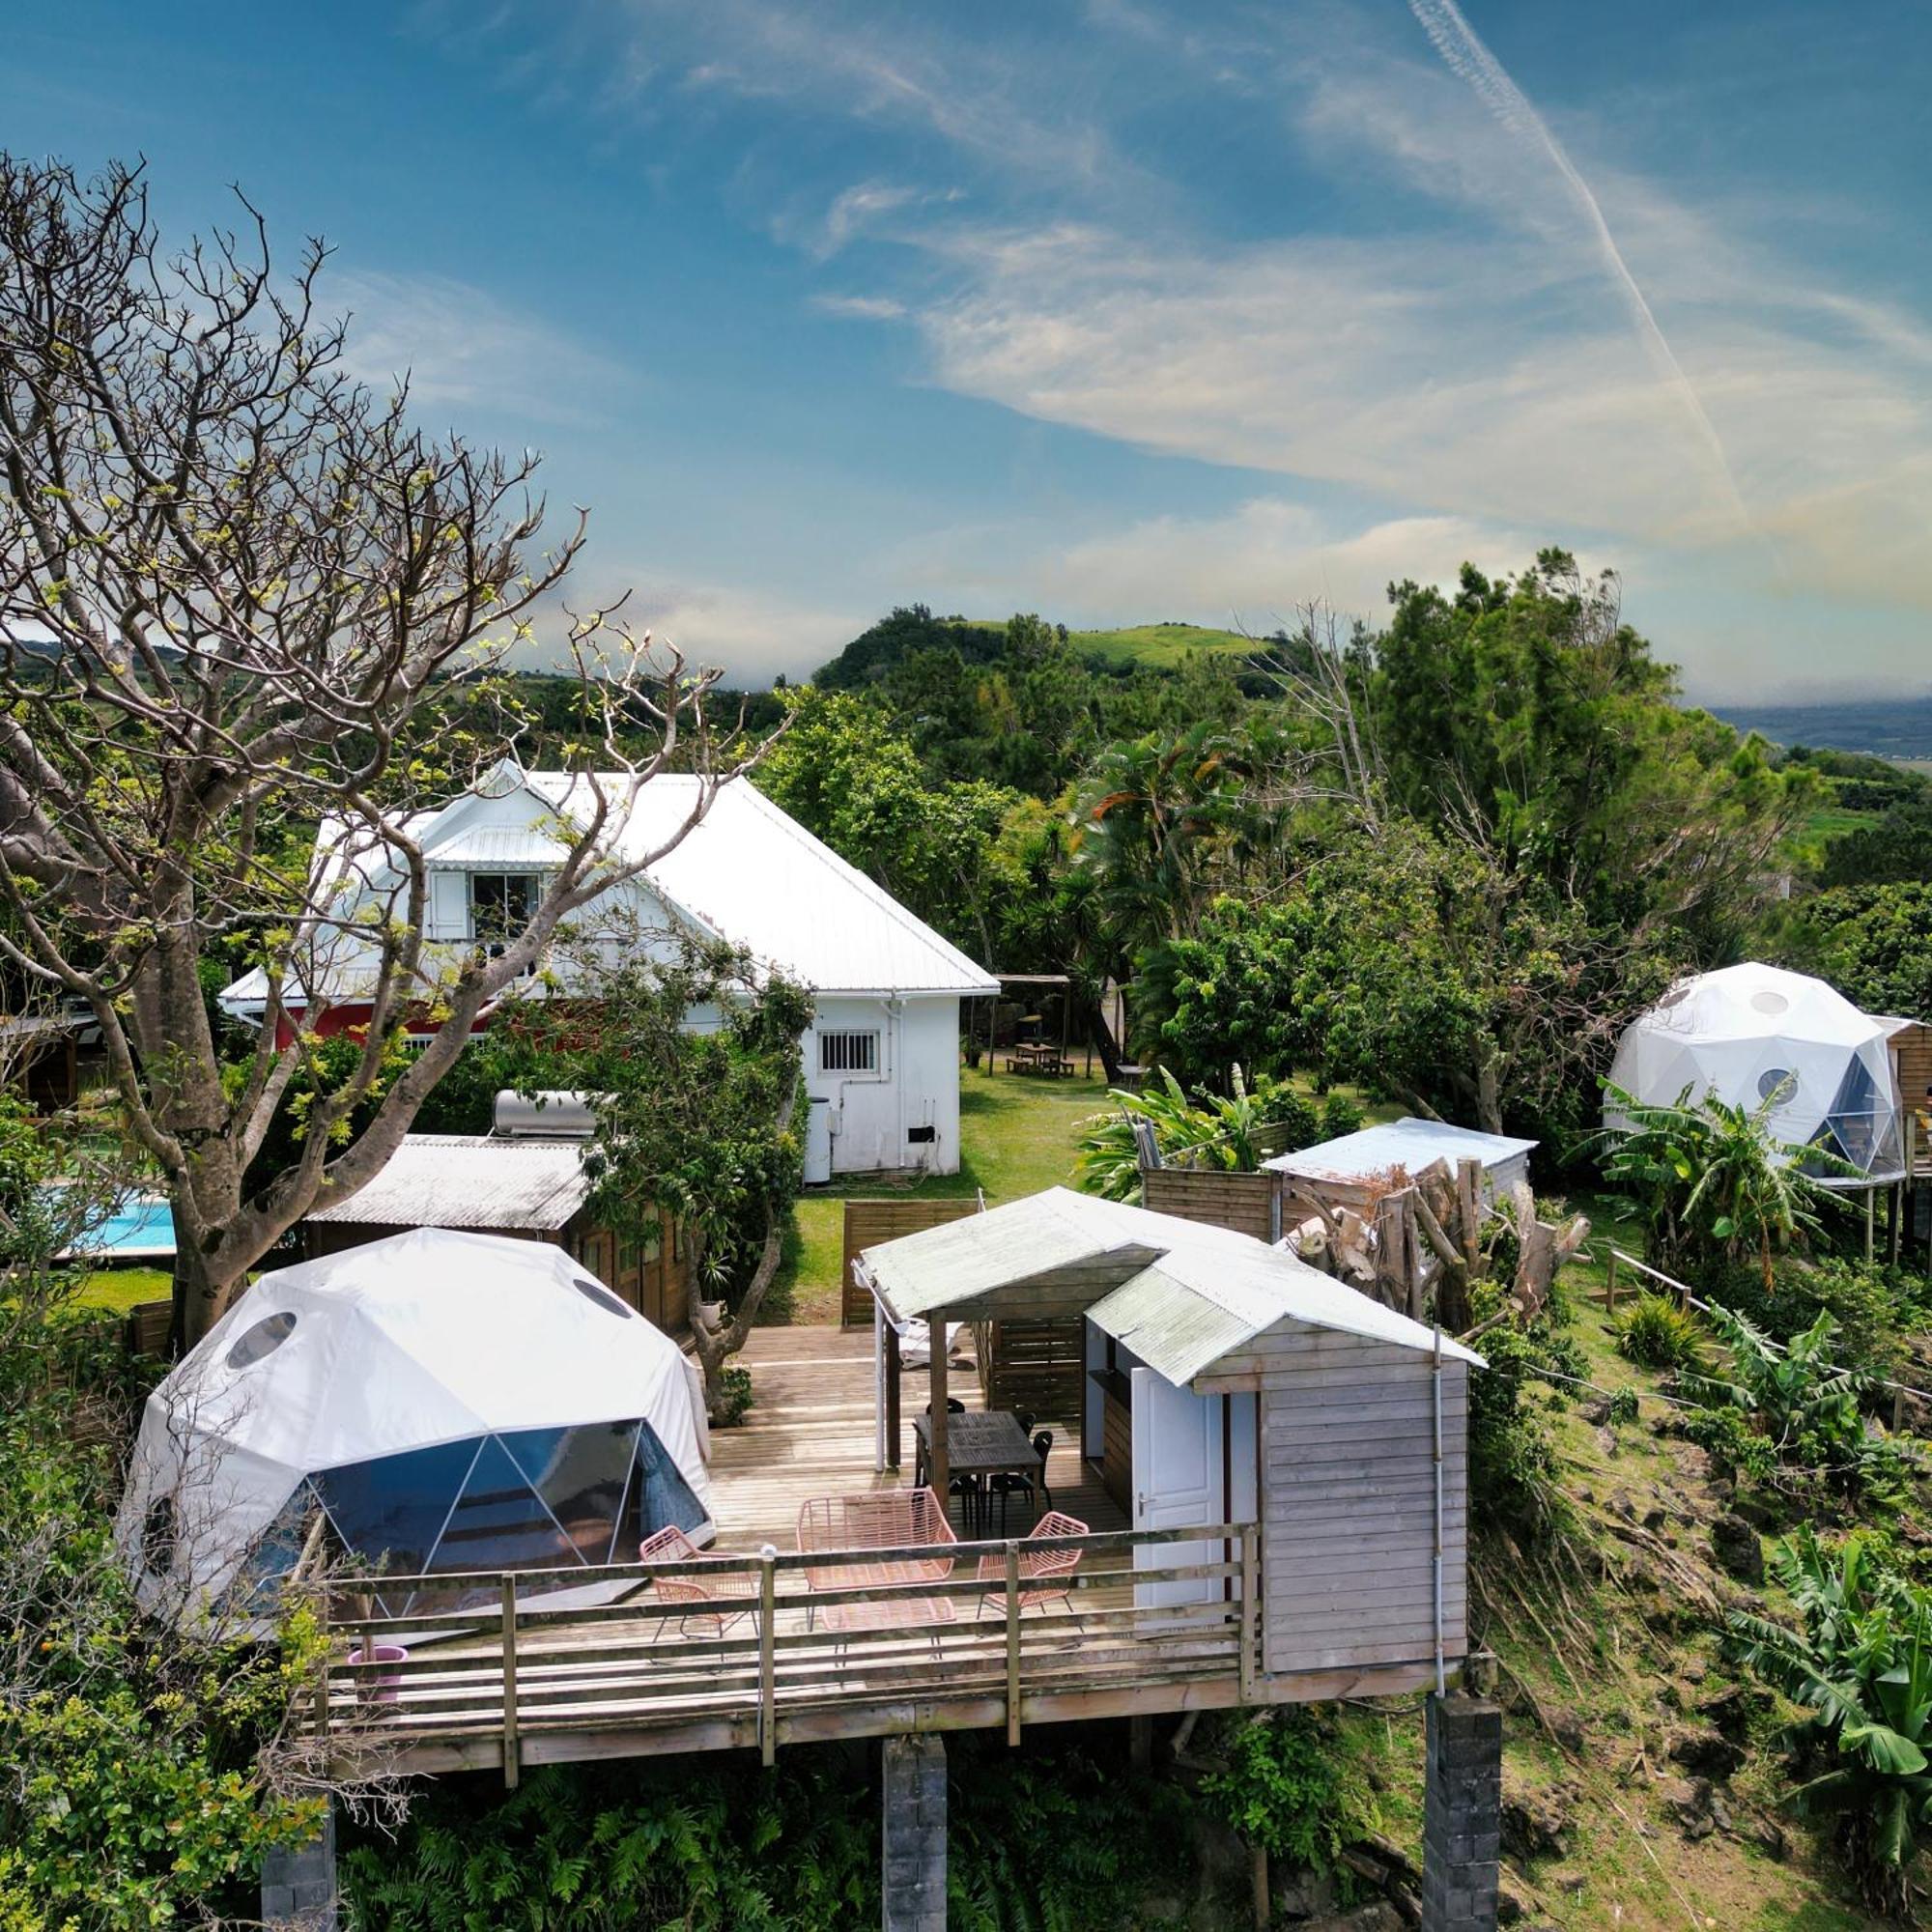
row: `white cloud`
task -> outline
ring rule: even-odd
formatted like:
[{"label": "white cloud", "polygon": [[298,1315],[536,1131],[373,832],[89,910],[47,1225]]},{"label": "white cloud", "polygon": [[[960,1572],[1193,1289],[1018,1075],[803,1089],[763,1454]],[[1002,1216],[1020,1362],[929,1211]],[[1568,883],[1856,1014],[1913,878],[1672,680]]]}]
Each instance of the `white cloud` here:
[{"label": "white cloud", "polygon": [[344,359],[352,374],[384,390],[407,373],[415,404],[488,409],[546,423],[597,421],[600,402],[629,382],[628,373],[540,318],[512,308],[478,288],[452,278],[358,270],[330,272],[322,287],[325,305],[351,314]]},{"label": "white cloud", "polygon": [[1261,496],[1217,518],[1156,517],[1073,546],[1039,566],[1050,599],[1108,612],[1121,622],[1157,611],[1184,610],[1200,620],[1264,634],[1293,619],[1296,607],[1314,601],[1375,620],[1385,614],[1387,585],[1406,579],[1450,584],[1465,560],[1494,574],[1521,567],[1536,547],[1523,533],[1454,517],[1396,518],[1343,536],[1328,535],[1321,519],[1305,504]]},{"label": "white cloud", "polygon": [[[675,646],[691,668],[722,668],[731,688],[763,688],[780,672],[794,680],[823,665],[870,623],[873,615],[794,598],[754,584],[693,582],[646,565],[605,571],[586,563],[572,577],[570,606],[579,611],[613,608],[625,585],[635,586],[621,606],[621,616],[635,634],[649,628],[654,638]],[[554,662],[554,650],[544,642],[545,624],[539,623],[529,662]]]}]

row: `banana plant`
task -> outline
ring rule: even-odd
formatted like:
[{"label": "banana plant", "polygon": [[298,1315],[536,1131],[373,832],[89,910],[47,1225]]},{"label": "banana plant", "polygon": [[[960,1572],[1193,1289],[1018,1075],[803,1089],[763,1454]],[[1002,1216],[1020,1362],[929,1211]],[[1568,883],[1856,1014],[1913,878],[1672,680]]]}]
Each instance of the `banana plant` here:
[{"label": "banana plant", "polygon": [[1848,1870],[1873,1907],[1903,1918],[1912,1908],[1914,1864],[1932,1836],[1932,1596],[1892,1570],[1868,1537],[1855,1534],[1832,1549],[1807,1526],[1775,1549],[1772,1567],[1798,1613],[1797,1629],[1755,1614],[1734,1612],[1729,1619],[1729,1642],[1738,1661],[1805,1712],[1783,1735],[1804,1776],[1787,1797],[1794,1811],[1829,1822]]}]

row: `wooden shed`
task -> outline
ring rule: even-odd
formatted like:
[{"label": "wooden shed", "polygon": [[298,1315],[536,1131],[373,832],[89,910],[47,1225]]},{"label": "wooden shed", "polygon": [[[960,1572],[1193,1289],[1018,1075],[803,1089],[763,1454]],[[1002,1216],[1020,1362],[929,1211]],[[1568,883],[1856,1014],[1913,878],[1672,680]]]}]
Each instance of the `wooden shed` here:
[{"label": "wooden shed", "polygon": [[1482,1132],[1442,1122],[1407,1117],[1274,1157],[1263,1163],[1264,1171],[1288,1175],[1299,1190],[1334,1204],[1361,1206],[1392,1173],[1399,1172],[1412,1180],[1437,1165],[1452,1175],[1464,1160],[1476,1160],[1482,1171],[1484,1191],[1491,1201],[1529,1179],[1529,1157],[1538,1142]]},{"label": "wooden shed", "polygon": [[[1089,1372],[1081,1447],[1139,1531],[1221,1522],[1259,1523],[1264,1670],[1276,1675],[1449,1661],[1466,1654],[1466,1377],[1479,1355],[1251,1236],[1058,1189],[866,1249],[857,1266],[876,1302],[882,1352],[909,1320],[1081,1319]],[[934,1484],[946,1483],[945,1364],[931,1370]],[[1138,1606],[1155,1612],[1174,1603],[1172,1583],[1145,1586]],[[1236,1591],[1226,1577],[1179,1587]],[[898,1417],[888,1412],[881,1426],[895,1440]],[[880,1378],[890,1404],[898,1377]]]},{"label": "wooden shed", "polygon": [[305,1259],[315,1259],[414,1229],[440,1228],[557,1243],[665,1332],[679,1333],[688,1325],[687,1261],[675,1223],[661,1212],[654,1235],[639,1241],[596,1221],[585,1207],[589,1184],[582,1168],[583,1139],[419,1134],[407,1136],[378,1176],[349,1199],[312,1210],[301,1224]]}]

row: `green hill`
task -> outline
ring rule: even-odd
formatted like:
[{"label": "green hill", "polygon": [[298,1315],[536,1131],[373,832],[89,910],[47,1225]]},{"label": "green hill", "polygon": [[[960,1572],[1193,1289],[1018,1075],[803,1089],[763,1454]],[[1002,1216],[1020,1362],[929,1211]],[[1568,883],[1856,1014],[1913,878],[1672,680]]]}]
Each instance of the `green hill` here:
[{"label": "green hill", "polygon": [[1172,666],[1190,654],[1205,652],[1229,652],[1246,655],[1258,649],[1258,641],[1235,632],[1173,621],[1166,621],[1112,629],[1069,631],[1068,641],[1072,647],[1119,662],[1133,662]]}]

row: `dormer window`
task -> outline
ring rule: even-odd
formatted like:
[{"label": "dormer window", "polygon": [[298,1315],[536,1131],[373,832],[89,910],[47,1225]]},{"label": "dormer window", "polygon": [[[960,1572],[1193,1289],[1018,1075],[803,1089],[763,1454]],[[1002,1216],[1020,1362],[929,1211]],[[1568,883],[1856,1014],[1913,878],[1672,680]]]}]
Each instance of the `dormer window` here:
[{"label": "dormer window", "polygon": [[540,897],[539,882],[535,873],[477,872],[469,874],[469,906],[471,937],[480,943],[499,945],[521,933],[527,924]]}]

